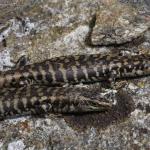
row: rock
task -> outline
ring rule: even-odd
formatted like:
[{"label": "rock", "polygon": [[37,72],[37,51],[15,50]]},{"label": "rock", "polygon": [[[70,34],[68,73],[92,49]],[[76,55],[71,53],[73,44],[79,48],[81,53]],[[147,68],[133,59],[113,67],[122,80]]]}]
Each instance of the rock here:
[{"label": "rock", "polygon": [[[7,0],[1,0],[0,5],[1,10],[0,17],[0,69],[4,70],[6,66],[12,66],[11,60],[17,61],[20,56],[25,55],[29,57],[30,63],[39,62],[46,59],[62,55],[78,54],[97,53],[146,53],[150,53],[150,35],[149,24],[150,20],[149,11],[149,1],[145,0],[137,1],[137,3],[133,0],[119,0],[124,3],[121,3],[116,0],[88,0],[84,1],[80,0],[39,0],[11,0],[11,2]],[[104,94],[113,101],[115,105],[111,111],[98,114],[90,114],[78,116],[74,115],[67,116],[63,116],[51,114],[47,114],[44,118],[28,116],[4,120],[0,122],[0,149],[14,149],[18,150],[25,149],[45,150],[56,149],[103,149],[113,150],[122,149],[149,149],[150,141],[150,129],[149,131],[150,119],[149,111],[150,105],[150,76],[144,78],[127,81],[128,84],[120,91],[116,93]],[[91,20],[96,13],[96,20]],[[92,43],[85,43],[87,38]],[[2,43],[5,38],[5,44]]]},{"label": "rock", "polygon": [[115,46],[127,43],[132,41],[138,38],[143,36],[144,34],[148,29],[150,25],[149,22],[148,22],[139,16],[137,11],[131,7],[128,6],[124,4],[120,4],[116,5],[116,3],[111,4],[107,3],[111,6],[107,6],[103,8],[105,9],[100,9],[100,10],[96,12],[96,19],[94,28],[92,29],[91,38],[92,45],[106,46],[109,45]]}]

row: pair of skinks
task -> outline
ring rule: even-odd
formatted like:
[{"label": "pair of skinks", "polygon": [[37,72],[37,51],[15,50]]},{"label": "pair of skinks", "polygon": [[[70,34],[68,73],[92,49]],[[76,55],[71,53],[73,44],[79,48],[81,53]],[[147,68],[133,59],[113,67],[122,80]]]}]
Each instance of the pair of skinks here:
[{"label": "pair of skinks", "polygon": [[[126,56],[94,54],[88,55],[64,56],[50,59],[42,62],[29,65],[22,65],[26,62],[21,58],[13,69],[0,73],[0,88],[2,89],[0,95],[0,115],[3,117],[7,116],[11,116],[15,114],[23,114],[30,113],[37,114],[49,112],[60,113],[80,113],[100,111],[106,110],[110,108],[111,104],[98,96],[98,92],[93,92],[95,93],[89,96],[88,94],[96,90],[92,89],[69,87],[61,87],[65,84],[71,84],[86,83],[115,80],[117,79],[130,78],[140,77],[150,75],[150,55],[146,54],[130,56]],[[32,85],[28,85],[29,80]]]}]

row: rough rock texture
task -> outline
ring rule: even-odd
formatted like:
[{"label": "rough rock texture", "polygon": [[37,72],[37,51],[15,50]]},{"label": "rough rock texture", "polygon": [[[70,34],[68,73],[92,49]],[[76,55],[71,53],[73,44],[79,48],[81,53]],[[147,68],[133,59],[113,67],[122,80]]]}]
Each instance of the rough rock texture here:
[{"label": "rough rock texture", "polygon": [[[21,55],[26,55],[30,59],[30,63],[37,62],[57,56],[73,54],[100,53],[120,53],[125,54],[146,53],[150,53],[150,18],[149,11],[150,5],[148,0],[142,0],[138,1],[130,0],[102,0],[51,0],[0,0],[0,6],[1,10],[0,17],[0,70],[9,69],[5,66],[13,66],[12,61],[17,61]],[[114,90],[106,89],[102,94],[114,101],[114,107],[108,112],[97,114],[62,116],[50,114],[43,118],[30,116],[4,120],[0,122],[0,149],[32,150],[58,149],[106,149],[110,150],[127,149],[141,149],[146,150],[150,149],[150,77],[146,77],[141,79],[128,80],[126,85],[115,94]],[[89,88],[96,85],[90,85]],[[99,84],[95,86],[101,86]]]},{"label": "rough rock texture", "polygon": [[92,44],[95,45],[113,45],[111,46],[119,45],[125,43],[130,42],[134,39],[137,39],[138,37],[142,37],[145,32],[148,29],[150,22],[147,22],[147,20],[142,18],[143,17],[138,16],[138,12],[135,9],[131,8],[128,6],[120,4],[116,5],[116,3],[112,3],[111,6],[111,8],[109,5],[102,9],[96,12],[96,18],[95,25],[92,32],[91,36]]}]

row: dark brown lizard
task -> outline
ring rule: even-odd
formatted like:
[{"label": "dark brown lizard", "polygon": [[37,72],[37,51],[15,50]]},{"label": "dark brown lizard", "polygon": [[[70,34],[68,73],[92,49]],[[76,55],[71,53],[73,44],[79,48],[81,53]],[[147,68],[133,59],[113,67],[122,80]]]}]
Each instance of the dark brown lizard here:
[{"label": "dark brown lizard", "polygon": [[12,86],[16,87],[17,86],[21,86],[22,83],[24,85],[26,81],[32,81],[32,84],[49,85],[49,86],[56,85],[61,85],[67,83],[72,84],[93,82],[104,81],[126,78],[135,77],[139,77],[147,75],[150,75],[150,56],[149,54],[145,54],[129,56],[108,55],[96,54],[91,54],[87,55],[64,56],[43,61],[44,62],[28,65],[22,66],[19,68],[14,69],[3,72],[0,73],[0,88]]},{"label": "dark brown lizard", "polygon": [[34,114],[38,114],[38,115],[46,113],[69,113],[82,114],[90,112],[99,112],[109,110],[111,107],[111,102],[100,97],[100,89],[96,88],[74,87],[58,87],[36,86],[26,86],[24,87],[16,88],[10,87],[12,88],[3,88],[0,92],[0,118],[3,119],[7,117],[19,115]]}]

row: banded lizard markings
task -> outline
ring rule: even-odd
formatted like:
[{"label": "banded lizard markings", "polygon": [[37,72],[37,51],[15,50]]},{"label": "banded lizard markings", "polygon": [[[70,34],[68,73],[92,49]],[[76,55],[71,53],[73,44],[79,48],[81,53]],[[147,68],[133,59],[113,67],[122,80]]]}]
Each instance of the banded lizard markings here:
[{"label": "banded lizard markings", "polygon": [[42,62],[29,65],[22,66],[22,67],[11,70],[6,71],[4,72],[0,72],[0,88],[12,86],[21,86],[20,82],[28,81],[29,79],[32,80],[32,84],[42,84],[40,85],[46,84],[50,86],[57,85],[61,85],[67,83],[71,84],[75,84],[83,82],[83,83],[96,81],[96,82],[108,80],[112,78],[115,79],[127,78],[134,77],[139,77],[147,75],[150,75],[150,56],[149,54],[145,54],[129,56],[121,56],[105,54],[90,54],[88,55],[80,55],[61,57],[50,59]]},{"label": "banded lizard markings", "polygon": [[[110,101],[103,99],[105,98],[100,97],[99,90],[94,88],[90,88],[68,87],[53,87],[41,86],[35,85],[37,86],[28,86],[17,88],[12,87],[10,88],[4,88],[0,93],[0,118],[2,119],[11,116],[19,115],[23,115],[28,113],[30,114],[51,113],[79,113],[98,112],[105,111],[110,109],[112,105]],[[4,96],[4,93],[8,93],[6,94]]]}]

